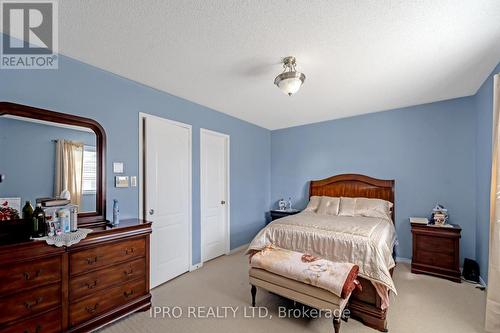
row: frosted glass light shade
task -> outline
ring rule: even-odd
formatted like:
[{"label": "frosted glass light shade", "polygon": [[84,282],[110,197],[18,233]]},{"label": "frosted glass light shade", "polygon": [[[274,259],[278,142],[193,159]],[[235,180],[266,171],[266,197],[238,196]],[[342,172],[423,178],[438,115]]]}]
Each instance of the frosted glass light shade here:
[{"label": "frosted glass light shade", "polygon": [[278,85],[282,92],[290,96],[296,93],[300,88],[302,84],[302,81],[298,78],[288,78],[290,79],[285,79],[279,82]]},{"label": "frosted glass light shade", "polygon": [[284,72],[276,77],[274,82],[280,89],[284,93],[290,96],[298,92],[305,79],[305,74],[298,72]]}]

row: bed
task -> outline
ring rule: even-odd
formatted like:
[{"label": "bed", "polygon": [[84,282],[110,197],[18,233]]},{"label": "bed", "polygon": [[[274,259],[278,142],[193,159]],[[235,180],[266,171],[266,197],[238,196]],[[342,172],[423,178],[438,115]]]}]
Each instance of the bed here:
[{"label": "bed", "polygon": [[[324,257],[329,260],[351,262],[360,266],[360,281],[363,287],[362,292],[354,292],[349,302],[349,307],[352,317],[361,321],[366,325],[381,331],[387,331],[387,313],[388,291],[397,292],[391,277],[395,264],[393,256],[393,250],[395,242],[394,215],[394,205],[388,216],[382,219],[370,217],[346,216],[320,216],[306,212],[273,221],[256,236],[249,247],[249,251],[255,251],[271,243],[279,247],[295,251],[307,252]],[[356,174],[343,174],[320,180],[314,180],[310,182],[309,196],[382,199],[394,204],[394,180],[383,180]]]}]

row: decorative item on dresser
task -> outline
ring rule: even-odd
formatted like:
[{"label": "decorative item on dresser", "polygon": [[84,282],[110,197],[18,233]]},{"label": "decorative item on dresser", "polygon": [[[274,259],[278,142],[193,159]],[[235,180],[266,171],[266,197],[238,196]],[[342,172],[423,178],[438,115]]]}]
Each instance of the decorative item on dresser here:
[{"label": "decorative item on dresser", "polygon": [[293,210],[272,210],[270,211],[271,221],[284,217],[297,214],[301,212],[302,211],[295,209],[291,209]]},{"label": "decorative item on dresser", "polygon": [[411,223],[411,229],[413,237],[413,248],[411,269],[412,273],[423,273],[443,278],[460,283],[461,281],[461,275],[459,267],[460,255],[459,248],[459,244],[461,236],[461,229],[459,225],[453,224],[446,226],[437,226],[414,223]]},{"label": "decorative item on dresser", "polygon": [[[51,128],[61,128],[95,134],[95,190],[93,194],[91,208],[77,214],[77,227],[92,229],[85,239],[66,247],[51,246],[44,241],[29,240],[11,228],[0,229],[0,282],[0,332],[35,332],[39,333],[66,332],[90,332],[134,312],[151,308],[150,279],[150,246],[151,222],[137,219],[121,220],[119,225],[111,225],[106,219],[105,170],[105,148],[106,136],[103,128],[94,120],[11,103],[0,102],[0,121],[19,121],[47,125]],[[1,183],[0,191],[8,191],[4,185],[9,185],[12,191],[27,191],[21,195],[29,197],[28,191],[40,184],[33,183],[26,187],[21,180],[27,174],[16,174],[15,169],[11,167],[8,178],[11,184]],[[18,225],[29,225],[29,220],[15,220]],[[45,177],[51,177],[53,170],[47,170]],[[29,132],[21,135],[31,136]]]}]

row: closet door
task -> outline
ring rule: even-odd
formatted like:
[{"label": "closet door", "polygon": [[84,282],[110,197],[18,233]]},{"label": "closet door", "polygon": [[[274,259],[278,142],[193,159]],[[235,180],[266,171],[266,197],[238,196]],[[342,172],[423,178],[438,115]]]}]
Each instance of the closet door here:
[{"label": "closet door", "polygon": [[153,288],[189,270],[191,261],[191,139],[191,126],[157,117],[146,116],[144,129],[145,147],[145,202],[144,206],[146,218],[152,221],[151,254],[151,287]]},{"label": "closet door", "polygon": [[201,129],[200,135],[201,197],[201,230],[202,252],[202,260],[205,262],[229,252],[229,163],[229,136],[217,132]]}]

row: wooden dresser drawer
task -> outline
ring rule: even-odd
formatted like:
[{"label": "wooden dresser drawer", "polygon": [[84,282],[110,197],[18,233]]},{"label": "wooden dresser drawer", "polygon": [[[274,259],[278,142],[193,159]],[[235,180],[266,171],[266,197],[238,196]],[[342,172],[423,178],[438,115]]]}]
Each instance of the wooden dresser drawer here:
[{"label": "wooden dresser drawer", "polygon": [[62,331],[61,322],[61,311],[62,310],[58,309],[32,318],[5,328],[2,331],[2,333],[58,333]]},{"label": "wooden dresser drawer", "polygon": [[61,302],[61,284],[56,284],[54,285],[44,286],[33,290],[27,291],[17,294],[0,298],[0,308],[2,313],[0,317],[0,324],[2,324],[14,320],[32,315],[59,306]]},{"label": "wooden dresser drawer", "polygon": [[123,263],[96,271],[70,278],[70,299],[73,301],[82,297],[117,284],[146,276],[146,265],[145,258],[140,258],[127,262]]},{"label": "wooden dresser drawer", "polygon": [[453,254],[436,252],[423,250],[418,250],[420,251],[416,254],[416,258],[415,263],[422,264],[434,266],[438,266],[444,268],[448,268],[452,269],[455,265],[455,258]]},{"label": "wooden dresser drawer", "polygon": [[415,241],[416,241],[417,251],[424,251],[440,253],[445,253],[453,256],[454,250],[454,239],[449,238],[445,237],[434,236],[424,235],[421,234],[416,236]]},{"label": "wooden dresser drawer", "polygon": [[144,257],[146,252],[146,244],[144,238],[122,241],[121,241],[76,252],[70,254],[70,271],[72,275],[92,270],[101,267],[140,257]]},{"label": "wooden dresser drawer", "polygon": [[73,326],[80,324],[93,317],[124,304],[134,299],[147,293],[145,279],[139,279],[119,286],[97,292],[92,296],[70,305],[70,325]]},{"label": "wooden dresser drawer", "polygon": [[27,289],[32,287],[36,287],[61,280],[61,256],[51,258],[17,263],[8,264],[8,269],[0,269],[0,295],[3,295]]}]

